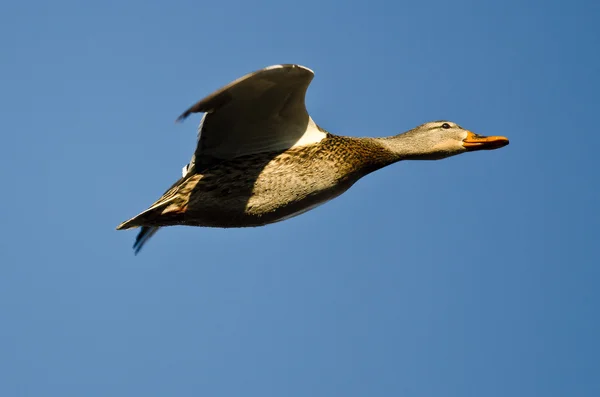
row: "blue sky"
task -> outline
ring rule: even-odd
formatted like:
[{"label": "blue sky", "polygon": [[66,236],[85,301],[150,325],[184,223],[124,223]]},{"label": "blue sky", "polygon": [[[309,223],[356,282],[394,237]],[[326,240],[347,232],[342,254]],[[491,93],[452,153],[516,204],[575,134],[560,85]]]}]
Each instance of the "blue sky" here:
[{"label": "blue sky", "polygon": [[[600,349],[598,232],[600,225],[598,172],[600,61],[599,3],[590,1],[417,2],[265,1],[78,2],[5,2],[0,5],[0,83],[2,204],[0,238],[0,395],[5,396],[475,396],[600,396],[599,363]],[[315,121],[333,133],[355,136],[393,135],[430,120],[449,119],[483,135],[507,135],[512,143],[501,150],[467,154],[436,162],[403,162],[368,176],[339,198],[297,218],[263,228],[229,230],[175,227],[163,230],[135,257],[131,248],[136,232],[116,232],[115,225],[146,208],[175,180],[193,152],[198,116],[176,126],[174,119],[193,102],[246,73],[276,63],[301,63],[317,73],[307,95],[307,106]]]}]

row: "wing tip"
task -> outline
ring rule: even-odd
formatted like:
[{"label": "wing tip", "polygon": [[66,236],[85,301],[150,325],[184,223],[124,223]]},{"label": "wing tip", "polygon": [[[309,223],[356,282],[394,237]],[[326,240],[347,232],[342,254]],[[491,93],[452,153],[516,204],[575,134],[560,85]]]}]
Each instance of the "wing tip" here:
[{"label": "wing tip", "polygon": [[282,63],[280,64],[276,64],[265,67],[263,70],[267,70],[281,68],[298,68],[302,69],[313,72],[312,71],[311,69],[303,65],[295,63]]},{"label": "wing tip", "polygon": [[236,84],[251,77],[266,71],[282,69],[284,73],[288,73],[294,71],[302,73],[309,73],[311,81],[314,75],[314,71],[307,67],[299,64],[275,64],[277,65],[272,65],[243,76],[223,87],[197,103],[188,109],[175,120],[175,123],[180,123],[193,113],[198,113],[200,112],[209,113],[222,106],[231,100],[231,96],[227,94],[227,90]]},{"label": "wing tip", "polygon": [[297,67],[306,71],[307,71],[313,75],[314,75],[314,71],[311,69],[305,66],[301,65],[296,65]]},{"label": "wing tip", "polygon": [[181,123],[192,113],[191,110],[187,110],[179,116],[177,118],[175,121],[175,123]]},{"label": "wing tip", "polygon": [[290,70],[298,69],[299,71],[306,72],[314,76],[314,71],[311,69],[305,66],[299,64],[295,64],[289,63],[291,64],[280,64],[268,66],[254,73],[264,71],[278,69],[292,69]]}]

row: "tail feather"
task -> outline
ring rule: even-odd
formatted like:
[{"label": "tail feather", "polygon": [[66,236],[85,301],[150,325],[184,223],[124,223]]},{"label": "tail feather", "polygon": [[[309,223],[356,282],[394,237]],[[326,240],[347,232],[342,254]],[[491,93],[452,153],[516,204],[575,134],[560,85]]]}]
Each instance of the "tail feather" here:
[{"label": "tail feather", "polygon": [[143,226],[137,236],[133,245],[134,254],[137,255],[143,247],[146,242],[158,231],[160,227],[153,227]]},{"label": "tail feather", "polygon": [[[171,205],[175,201],[177,201],[177,197],[173,196],[165,200],[160,200],[156,203],[141,213],[117,226],[116,230],[122,230],[134,228],[144,226],[151,225],[155,222],[157,218],[164,214],[167,207]],[[173,213],[177,211],[169,211]]]},{"label": "tail feather", "polygon": [[142,227],[137,236],[133,245],[134,253],[137,255],[149,239],[159,230],[160,226],[152,226],[158,223],[157,219],[167,216],[177,216],[181,214],[185,211],[185,207],[181,207],[180,199],[176,194],[178,186],[186,179],[182,178],[175,182],[172,186],[160,199],[147,209],[141,213],[117,226],[116,230],[121,230]]}]

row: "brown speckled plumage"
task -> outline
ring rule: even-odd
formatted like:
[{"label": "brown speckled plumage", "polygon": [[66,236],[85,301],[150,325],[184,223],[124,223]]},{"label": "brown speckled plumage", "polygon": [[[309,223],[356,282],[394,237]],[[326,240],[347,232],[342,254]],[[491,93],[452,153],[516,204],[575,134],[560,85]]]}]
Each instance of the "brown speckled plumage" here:
[{"label": "brown speckled plumage", "polygon": [[142,227],[134,245],[136,253],[160,227],[174,225],[217,227],[249,227],[266,225],[297,215],[340,195],[362,177],[376,170],[403,159],[440,159],[471,150],[490,149],[508,145],[508,139],[501,137],[489,138],[478,136],[453,123],[441,121],[424,124],[403,134],[385,138],[355,138],[332,135],[316,125],[308,115],[304,106],[304,95],[313,75],[310,70],[296,65],[278,65],[251,74],[239,79],[192,106],[180,118],[196,112],[207,112],[200,125],[198,146],[182,177],[157,201],[145,211],[120,225],[116,229]]},{"label": "brown speckled plumage", "polygon": [[237,227],[260,226],[278,221],[315,204],[325,202],[341,194],[361,177],[392,162],[394,158],[373,140],[342,137],[329,134],[320,144],[291,149],[278,153],[253,154],[217,163],[189,176],[167,192],[157,203],[168,203],[145,215],[131,219],[132,224],[123,223],[125,228],[131,225],[158,226],[179,225],[218,227]]}]

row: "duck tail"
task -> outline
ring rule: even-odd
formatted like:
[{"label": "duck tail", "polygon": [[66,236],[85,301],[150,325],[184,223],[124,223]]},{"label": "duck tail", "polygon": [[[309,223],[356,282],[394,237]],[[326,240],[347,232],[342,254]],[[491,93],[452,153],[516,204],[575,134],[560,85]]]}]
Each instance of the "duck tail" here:
[{"label": "duck tail", "polygon": [[185,207],[181,208],[176,202],[178,197],[173,197],[153,206],[136,216],[124,222],[117,226],[116,230],[123,230],[141,227],[141,229],[136,238],[133,246],[136,256],[148,240],[159,230],[160,226],[153,226],[165,219],[180,215],[185,211]]},{"label": "duck tail", "polygon": [[161,227],[153,227],[143,226],[140,231],[136,237],[134,244],[133,243],[134,254],[137,255],[145,244]]},{"label": "duck tail", "polygon": [[[136,255],[148,240],[157,232],[161,224],[167,220],[172,221],[174,217],[180,217],[185,211],[187,206],[176,193],[183,178],[175,183],[161,198],[146,210],[132,218],[123,222],[117,226],[116,230],[123,230],[141,227],[141,229],[137,236],[133,246]],[[173,224],[171,221],[166,224]]]}]

